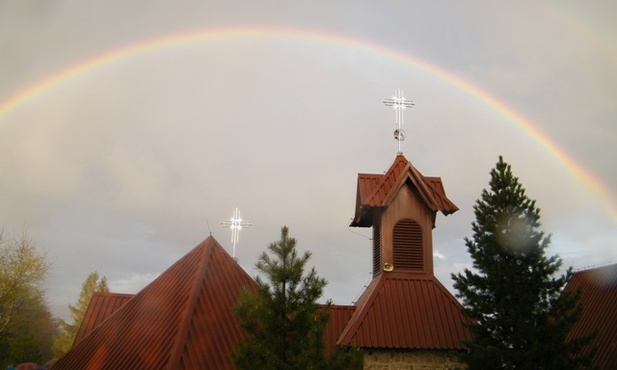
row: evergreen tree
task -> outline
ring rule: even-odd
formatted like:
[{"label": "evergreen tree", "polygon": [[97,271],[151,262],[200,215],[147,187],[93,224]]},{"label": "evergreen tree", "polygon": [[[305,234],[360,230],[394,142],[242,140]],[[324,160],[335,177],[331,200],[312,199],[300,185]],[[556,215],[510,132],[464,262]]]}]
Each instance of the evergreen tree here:
[{"label": "evergreen tree", "polygon": [[556,276],[562,264],[560,256],[545,256],[545,251],[550,243],[550,238],[539,229],[540,210],[536,208],[535,201],[528,198],[517,177],[512,174],[510,165],[500,156],[495,168],[491,171],[490,190],[483,190],[474,207],[476,221],[472,223],[473,239],[466,238],[465,242],[473,262],[473,270],[465,269],[463,273],[452,274],[458,298],[462,300],[464,311],[474,322],[470,327],[473,340],[467,344],[470,353],[463,357],[471,369],[585,369],[589,364],[591,353],[581,354],[581,347],[592,339],[590,335],[566,342],[566,336],[581,314],[581,307],[578,302],[579,294],[562,293],[573,272],[570,267],[562,276]]},{"label": "evergreen tree", "polygon": [[257,269],[267,277],[268,282],[256,277],[256,291],[243,290],[236,307],[236,312],[240,320],[240,326],[248,335],[248,339],[240,343],[232,357],[238,369],[292,369],[330,369],[361,368],[362,358],[358,348],[339,348],[331,356],[326,356],[324,333],[329,317],[330,301],[322,308],[317,303],[327,283],[325,279],[318,277],[313,267],[308,274],[304,275],[304,269],[311,255],[308,251],[299,257],[296,248],[296,239],[289,237],[288,227],[282,227],[280,240],[269,245],[271,256],[264,252],[256,265]]},{"label": "evergreen tree", "polygon": [[59,318],[60,329],[53,341],[53,350],[54,356],[59,357],[63,355],[70,349],[73,344],[74,340],[84,318],[88,306],[94,292],[109,292],[109,288],[107,283],[107,279],[104,275],[101,279],[97,271],[90,273],[84,282],[78,299],[75,306],[69,305],[72,320],[70,324]]}]

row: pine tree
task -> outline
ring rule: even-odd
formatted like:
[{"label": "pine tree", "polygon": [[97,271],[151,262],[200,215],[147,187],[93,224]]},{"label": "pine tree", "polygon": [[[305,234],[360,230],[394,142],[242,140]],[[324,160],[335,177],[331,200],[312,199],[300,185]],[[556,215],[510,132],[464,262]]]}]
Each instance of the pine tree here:
[{"label": "pine tree", "polygon": [[53,340],[53,352],[55,357],[60,357],[68,351],[73,344],[74,340],[84,318],[88,306],[94,292],[109,292],[109,288],[107,283],[107,279],[104,275],[101,279],[97,271],[90,273],[84,282],[78,299],[75,306],[69,305],[69,309],[71,313],[71,323],[68,323],[61,319],[59,319],[60,330]]},{"label": "pine tree", "polygon": [[362,359],[359,350],[354,348],[339,349],[330,356],[326,356],[324,333],[329,317],[330,301],[322,308],[317,303],[327,283],[325,279],[318,277],[314,267],[305,276],[304,269],[311,255],[308,251],[300,257],[296,251],[296,239],[289,237],[288,228],[283,226],[280,240],[269,245],[271,256],[264,252],[256,265],[257,269],[267,277],[268,281],[263,281],[260,277],[256,277],[256,290],[252,292],[247,290],[243,291],[236,306],[236,312],[240,320],[240,326],[248,335],[248,339],[240,343],[233,355],[235,366],[240,369],[328,369],[361,368]]},{"label": "pine tree", "polygon": [[563,275],[557,276],[563,260],[557,255],[548,257],[544,254],[551,239],[540,230],[540,210],[536,208],[535,201],[528,198],[517,177],[512,174],[510,165],[500,156],[495,168],[491,172],[490,191],[483,190],[474,207],[476,221],[472,223],[473,239],[466,238],[465,242],[473,262],[473,270],[465,269],[463,273],[452,274],[458,298],[462,300],[464,311],[475,323],[470,328],[473,340],[467,344],[470,353],[463,357],[471,369],[585,369],[589,364],[591,353],[581,354],[581,347],[591,340],[591,336],[581,337],[566,343],[566,335],[579,317],[582,309],[578,302],[579,294],[562,293],[573,272],[570,267]]}]

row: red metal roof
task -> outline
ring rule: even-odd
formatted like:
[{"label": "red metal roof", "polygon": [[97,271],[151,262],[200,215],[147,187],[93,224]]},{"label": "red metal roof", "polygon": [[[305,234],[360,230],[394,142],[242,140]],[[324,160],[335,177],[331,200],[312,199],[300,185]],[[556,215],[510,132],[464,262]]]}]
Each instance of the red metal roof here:
[{"label": "red metal roof", "polygon": [[458,207],[447,198],[443,184],[443,183],[440,177],[423,177],[424,181],[427,185],[433,199],[437,205],[438,209],[445,215],[451,214],[457,211]]},{"label": "red metal roof", "polygon": [[399,154],[396,158],[394,162],[388,170],[385,175],[382,176],[379,183],[364,201],[368,206],[383,206],[387,204],[386,200],[389,198],[388,196],[394,193],[399,187],[395,185],[401,185],[400,182],[401,177],[409,170],[411,166],[410,162],[406,160],[404,156]]},{"label": "red metal roof", "polygon": [[430,349],[464,350],[461,340],[470,340],[471,336],[465,325],[469,323],[468,318],[462,314],[460,304],[435,277],[405,273],[384,273],[373,280],[357,304],[357,309],[339,338],[338,345],[353,345],[365,348]]},{"label": "red metal roof", "polygon": [[[123,294],[107,292],[106,293],[96,292],[93,296],[86,312],[83,323],[78,332],[75,344],[88,334],[109,316],[122,306],[125,302],[135,296],[131,294]],[[337,305],[330,305],[330,318],[325,330],[326,349],[328,353],[333,353],[339,336],[348,323],[357,306]]]},{"label": "red metal roof", "polygon": [[[185,312],[192,311],[189,321],[190,327],[184,341],[185,350],[182,359],[184,368],[195,368],[204,364],[221,368],[231,368],[221,359],[228,358],[240,335],[230,335],[229,331],[236,331],[236,321],[228,314],[235,304],[239,287],[246,283],[244,276],[237,271],[228,263],[222,263],[221,259],[232,260],[223,250],[207,251],[202,249],[216,249],[220,248],[214,239],[206,241],[198,246],[201,252],[194,250],[163,274],[178,274],[180,269],[198,270],[200,265],[193,263],[202,260],[209,272],[204,276],[203,283],[196,294],[197,300],[193,308],[188,309],[181,305],[175,305]],[[109,346],[109,335],[131,327],[136,331],[139,325],[143,325],[145,320],[136,319],[137,322],[129,322],[121,317],[112,316],[117,310],[119,315],[130,315],[137,308],[121,310],[119,309],[135,296],[142,302],[139,306],[148,306],[155,303],[165,303],[168,284],[158,283],[160,278],[146,287],[150,293],[139,295],[95,292],[91,300],[75,341],[75,346],[90,334],[96,337],[90,343],[73,350],[72,359],[63,359],[54,369],[72,368],[84,365],[106,368],[120,363],[120,359],[101,359],[102,363],[83,362],[101,349],[96,346]],[[356,306],[330,305],[330,319],[324,332],[328,354],[333,352],[338,338],[354,312]],[[139,356],[154,356],[151,348],[147,346],[140,347],[130,341],[121,341],[124,345],[137,347],[126,351],[140,351]],[[159,326],[168,332],[170,337],[177,336],[170,327],[175,325],[171,322],[148,321],[149,326]],[[205,362],[202,358],[207,352],[204,348],[219,353],[219,362]],[[181,311],[177,314],[159,315],[181,320]],[[207,253],[216,253],[219,258],[209,257],[205,260]],[[162,369],[177,368],[167,366],[161,361]],[[170,282],[175,279],[163,277],[163,280]],[[124,353],[125,361],[129,362],[128,355]],[[172,357],[170,353],[159,357]],[[145,336],[138,341],[148,341]],[[94,331],[100,324],[103,328]],[[190,285],[191,281],[185,281],[185,285]],[[197,273],[193,271],[192,276],[197,277]],[[104,323],[109,318],[112,323]],[[175,266],[183,260],[180,267]],[[225,280],[235,277],[231,282]],[[183,294],[188,298],[192,294]],[[151,288],[156,283],[159,287]],[[170,349],[178,347],[169,345]],[[226,323],[217,320],[228,320]],[[176,290],[183,288],[175,286]]]},{"label": "red metal roof", "polygon": [[400,153],[385,175],[373,174],[359,174],[358,179],[356,209],[356,214],[350,226],[371,226],[372,220],[371,214],[374,207],[382,207],[388,205],[400,188],[409,180],[414,186],[429,208],[436,212],[441,211],[444,215],[448,215],[459,210],[447,197],[441,179],[437,177],[425,177]]},{"label": "red metal roof", "polygon": [[327,348],[326,349],[328,353],[332,353],[336,346],[338,338],[348,323],[356,308],[356,306],[337,305],[330,305],[330,317],[324,333]]},{"label": "red metal roof", "polygon": [[117,310],[134,296],[133,294],[124,294],[105,292],[95,292],[90,301],[82,322],[76,335],[73,345],[78,343],[88,334],[114,312]]},{"label": "red metal roof", "polygon": [[580,288],[581,292],[580,302],[583,307],[582,316],[569,333],[568,340],[598,330],[598,335],[591,344],[597,350],[592,363],[600,369],[617,369],[617,264],[607,266],[574,273],[564,291],[575,292]]},{"label": "red metal roof", "polygon": [[233,368],[230,356],[231,351],[244,336],[238,327],[238,321],[233,309],[242,288],[255,286],[253,280],[225,251],[213,237],[209,237],[178,261],[105,320],[54,365],[52,369],[170,369],[224,369]]}]

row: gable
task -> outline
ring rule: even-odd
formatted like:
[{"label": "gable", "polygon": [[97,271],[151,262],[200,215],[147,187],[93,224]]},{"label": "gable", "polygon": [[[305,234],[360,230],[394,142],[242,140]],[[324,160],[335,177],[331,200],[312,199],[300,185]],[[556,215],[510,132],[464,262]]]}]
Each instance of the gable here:
[{"label": "gable", "polygon": [[411,184],[414,190],[428,207],[434,212],[441,211],[444,215],[448,215],[459,210],[447,197],[440,178],[432,177],[425,178],[403,155],[399,154],[390,168],[384,175],[359,174],[356,201],[356,214],[350,226],[372,227],[372,213],[374,209],[388,206],[400,189],[407,183]]}]

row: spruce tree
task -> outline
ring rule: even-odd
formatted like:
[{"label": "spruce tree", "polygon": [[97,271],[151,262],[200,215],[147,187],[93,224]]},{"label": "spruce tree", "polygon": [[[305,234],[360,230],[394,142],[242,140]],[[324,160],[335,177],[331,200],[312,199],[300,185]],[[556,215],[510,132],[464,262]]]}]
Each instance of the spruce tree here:
[{"label": "spruce tree", "polygon": [[330,356],[326,356],[324,333],[329,317],[330,302],[321,307],[317,303],[327,283],[325,279],[318,277],[314,267],[305,275],[304,270],[311,254],[307,251],[299,257],[296,247],[296,240],[290,237],[288,227],[282,227],[280,240],[269,245],[268,249],[270,254],[263,252],[256,265],[257,269],[266,276],[267,282],[257,276],[255,291],[243,290],[236,306],[241,328],[248,334],[248,338],[239,344],[233,354],[234,363],[238,369],[267,369],[271,370],[361,368],[362,360],[360,351],[354,348],[340,349]]},{"label": "spruce tree", "polygon": [[550,235],[545,235],[540,229],[540,209],[536,207],[535,201],[528,198],[517,177],[512,174],[511,167],[500,156],[495,168],[491,170],[490,190],[483,190],[474,207],[476,220],[472,224],[473,237],[464,239],[473,263],[473,270],[465,269],[463,273],[451,274],[465,313],[475,322],[470,327],[473,340],[466,344],[469,349],[468,355],[462,357],[468,364],[470,370],[477,369],[585,369],[589,364],[591,353],[581,354],[581,347],[590,341],[590,335],[566,342],[568,332],[580,316],[581,307],[578,303],[579,294],[562,293],[573,271],[570,267],[563,275],[557,276],[563,260],[557,255],[546,257],[545,252],[550,243]]}]

